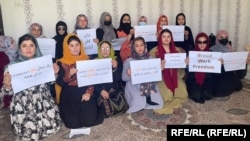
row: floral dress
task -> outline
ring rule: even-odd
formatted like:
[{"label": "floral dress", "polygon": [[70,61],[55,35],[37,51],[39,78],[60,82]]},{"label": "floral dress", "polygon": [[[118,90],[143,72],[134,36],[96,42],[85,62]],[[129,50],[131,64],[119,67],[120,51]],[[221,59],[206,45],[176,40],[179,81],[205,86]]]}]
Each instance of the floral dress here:
[{"label": "floral dress", "polygon": [[[55,134],[60,128],[60,122],[61,122],[57,105],[52,97],[48,88],[50,83],[46,83],[29,88],[17,93],[13,96],[12,101],[10,107],[11,125],[13,126],[15,132],[18,136],[20,140],[38,140],[47,136]],[[7,94],[13,94],[13,91],[3,90]]]}]

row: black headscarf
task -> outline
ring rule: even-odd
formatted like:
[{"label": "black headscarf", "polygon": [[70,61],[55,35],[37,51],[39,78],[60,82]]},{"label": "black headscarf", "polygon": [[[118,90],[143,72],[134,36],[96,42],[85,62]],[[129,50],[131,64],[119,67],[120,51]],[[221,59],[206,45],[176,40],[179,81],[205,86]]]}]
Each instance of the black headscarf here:
[{"label": "black headscarf", "polygon": [[[63,41],[65,37],[68,33],[67,32],[67,24],[65,22],[61,21],[59,21],[58,23],[57,21],[56,28],[56,34],[58,34],[54,36],[53,39],[55,39],[56,43],[56,51],[55,58],[58,59],[62,57],[63,55]],[[59,26],[63,26],[65,30],[65,33],[63,35],[59,34],[59,30],[58,28]]]},{"label": "black headscarf", "polygon": [[123,14],[120,20],[120,24],[118,29],[116,30],[119,31],[123,31],[128,35],[130,31],[130,29],[134,28],[132,27],[131,26],[131,21],[130,21],[129,25],[128,23],[123,23],[123,18],[126,16],[128,16],[130,19],[131,20],[130,15],[126,13],[124,14]]}]

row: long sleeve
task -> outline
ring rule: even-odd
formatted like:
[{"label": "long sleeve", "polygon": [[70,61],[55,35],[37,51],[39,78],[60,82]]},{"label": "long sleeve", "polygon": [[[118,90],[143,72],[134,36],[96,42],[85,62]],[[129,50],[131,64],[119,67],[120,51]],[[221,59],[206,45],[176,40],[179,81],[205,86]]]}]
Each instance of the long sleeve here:
[{"label": "long sleeve", "polygon": [[130,67],[130,60],[132,59],[128,58],[123,64],[122,78],[123,81],[130,81],[131,80],[131,76],[130,75],[129,76],[127,72]]}]

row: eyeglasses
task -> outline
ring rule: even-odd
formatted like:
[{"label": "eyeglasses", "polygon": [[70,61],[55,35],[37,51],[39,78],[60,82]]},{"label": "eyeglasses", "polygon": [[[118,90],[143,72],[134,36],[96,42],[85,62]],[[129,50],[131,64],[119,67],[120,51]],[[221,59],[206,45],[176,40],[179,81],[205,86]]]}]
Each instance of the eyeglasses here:
[{"label": "eyeglasses", "polygon": [[197,41],[197,44],[207,44],[209,42],[205,41]]},{"label": "eyeglasses", "polygon": [[65,27],[58,27],[59,32],[61,30],[65,30]]},{"label": "eyeglasses", "polygon": [[104,51],[109,51],[111,49],[109,48],[101,48],[102,51],[106,50]]}]

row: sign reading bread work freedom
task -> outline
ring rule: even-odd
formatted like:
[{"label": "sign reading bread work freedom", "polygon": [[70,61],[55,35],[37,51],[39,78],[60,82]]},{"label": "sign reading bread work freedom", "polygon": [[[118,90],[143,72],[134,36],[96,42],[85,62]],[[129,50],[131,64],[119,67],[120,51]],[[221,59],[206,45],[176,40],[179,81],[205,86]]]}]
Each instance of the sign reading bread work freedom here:
[{"label": "sign reading bread work freedom", "polygon": [[131,75],[132,84],[138,84],[148,82],[161,81],[162,79],[161,65],[161,61],[160,58],[156,58],[158,59],[152,59],[140,60],[130,61]]},{"label": "sign reading bread work freedom", "polygon": [[55,76],[52,61],[52,57],[51,55],[47,55],[42,57],[41,57],[22,62],[10,65],[8,68],[11,75],[11,82],[14,93],[17,93],[25,89],[41,84],[48,82],[55,81]]},{"label": "sign reading bread work freedom", "polygon": [[96,40],[96,29],[85,29],[83,30],[77,30],[77,34],[79,38],[80,38],[84,45],[84,49],[86,53],[86,54],[90,55],[93,54],[97,54],[98,52],[97,48],[97,44],[94,41],[95,38]]},{"label": "sign reading bread work freedom", "polygon": [[93,60],[77,61],[76,64],[77,70],[77,75],[78,87],[86,86],[94,84],[99,84],[103,83],[112,82],[113,81],[112,70],[112,65],[111,58],[107,58],[109,59],[97,59]]},{"label": "sign reading bread work freedom", "polygon": [[55,50],[56,43],[54,39],[46,38],[37,38],[37,41],[42,54],[45,55],[52,55],[53,58],[55,58],[55,52],[56,48]]},{"label": "sign reading bread work freedom", "polygon": [[143,37],[146,42],[153,41],[157,41],[156,33],[157,33],[156,29],[156,25],[145,25],[141,26],[134,26],[135,30],[135,37]]},{"label": "sign reading bread work freedom", "polygon": [[236,52],[224,53],[223,52],[222,57],[224,61],[224,65],[225,71],[229,71],[238,70],[245,69],[246,67],[246,63],[248,55],[248,52],[246,51],[242,51],[244,52]]},{"label": "sign reading bread work freedom", "polygon": [[217,52],[199,51],[189,51],[189,71],[192,72],[206,72],[217,73],[221,73],[221,61],[220,61],[222,54],[221,52]]},{"label": "sign reading bread work freedom", "polygon": [[186,57],[186,53],[169,53],[164,55],[164,59],[166,60],[165,64],[165,68],[186,68],[186,64],[185,61]]}]

